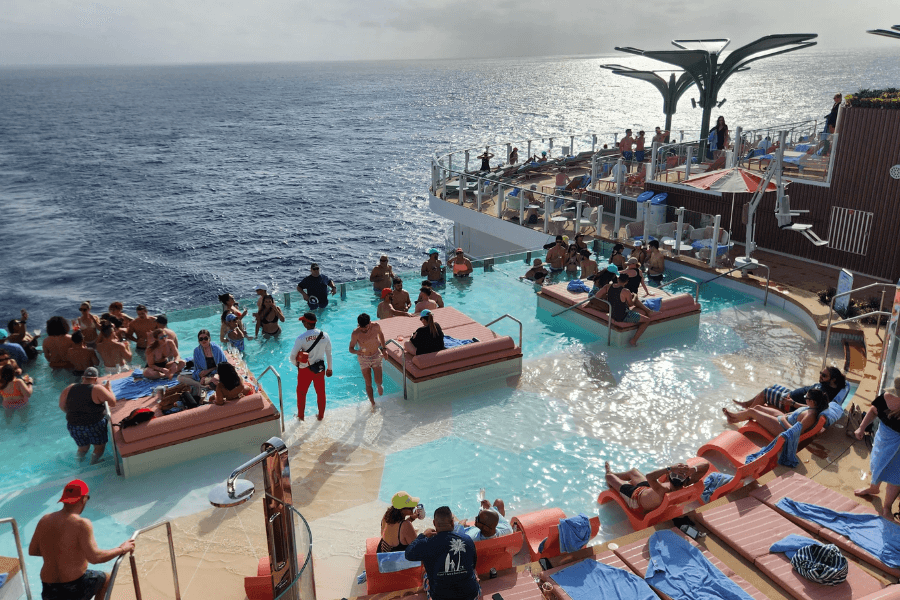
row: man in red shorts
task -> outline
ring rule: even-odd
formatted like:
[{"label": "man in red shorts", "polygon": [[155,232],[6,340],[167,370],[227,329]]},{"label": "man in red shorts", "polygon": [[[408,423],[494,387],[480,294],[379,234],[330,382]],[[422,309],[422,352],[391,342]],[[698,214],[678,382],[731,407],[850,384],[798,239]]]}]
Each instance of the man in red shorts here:
[{"label": "man in red shorts", "polygon": [[305,325],[307,331],[297,337],[290,355],[291,362],[298,367],[297,401],[298,409],[298,419],[302,421],[305,415],[306,396],[310,383],[314,385],[316,391],[318,407],[318,420],[323,420],[326,403],[325,377],[331,377],[333,373],[332,351],[330,338],[326,333],[316,328],[317,318],[314,313],[308,312],[298,319]]}]

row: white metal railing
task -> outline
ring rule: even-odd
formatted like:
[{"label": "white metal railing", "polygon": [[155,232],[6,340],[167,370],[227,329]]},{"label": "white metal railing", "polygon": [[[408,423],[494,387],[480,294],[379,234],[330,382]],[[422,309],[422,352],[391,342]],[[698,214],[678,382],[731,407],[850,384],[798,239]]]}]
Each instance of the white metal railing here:
[{"label": "white metal railing", "polygon": [[[827,362],[827,357],[830,346],[831,331],[833,326],[862,319],[871,316],[886,316],[890,318],[892,312],[880,310],[858,315],[833,322],[833,317],[836,312],[834,306],[837,299],[842,297],[851,295],[865,290],[879,288],[882,293],[881,295],[880,308],[883,308],[884,298],[885,293],[889,291],[893,293],[897,288],[896,284],[880,283],[874,283],[865,286],[837,294],[832,298],[830,303],[829,320],[826,329],[825,347],[823,355],[823,369]],[[881,328],[881,318],[876,327],[876,336]]]},{"label": "white metal railing", "polygon": [[579,307],[593,300],[606,305],[607,309],[607,314],[606,319],[608,332],[607,339],[607,345],[611,346],[611,327],[612,323],[611,312],[611,304],[605,299],[593,297],[589,297],[589,298],[571,306],[567,307],[562,310],[552,314],[551,317],[556,317],[568,311]]},{"label": "white metal railing", "polygon": [[[140,535],[165,525],[168,542],[170,561],[172,569],[173,580],[175,595],[175,600],[181,600],[171,525],[169,521],[163,521],[135,531],[129,541],[136,542]],[[103,600],[110,600],[115,584],[120,564],[124,558],[123,554],[116,559],[109,577],[109,584]],[[133,552],[128,553],[132,575],[135,597],[138,600],[142,600],[137,567]]]},{"label": "white metal railing", "polygon": [[22,577],[27,600],[31,600],[32,596],[26,568],[25,559],[18,526],[16,520],[13,518],[0,518],[0,524],[6,523],[10,524],[13,532],[19,562],[22,573]]},{"label": "white metal railing", "polygon": [[282,387],[282,380],[280,374],[273,366],[268,365],[257,378],[257,383],[267,372],[272,372],[277,380],[278,390],[279,408],[281,415],[281,431],[284,432],[285,426]]},{"label": "white metal railing", "polygon": [[500,321],[507,318],[517,323],[519,328],[519,347],[520,351],[522,350],[523,338],[523,325],[521,321],[512,316],[508,314],[505,314],[484,325],[487,327]]},{"label": "white metal railing", "polygon": [[700,283],[694,279],[683,276],[679,276],[672,280],[661,284],[659,287],[661,289],[680,281],[684,281],[694,286],[694,292],[695,302],[699,302],[700,287]]}]

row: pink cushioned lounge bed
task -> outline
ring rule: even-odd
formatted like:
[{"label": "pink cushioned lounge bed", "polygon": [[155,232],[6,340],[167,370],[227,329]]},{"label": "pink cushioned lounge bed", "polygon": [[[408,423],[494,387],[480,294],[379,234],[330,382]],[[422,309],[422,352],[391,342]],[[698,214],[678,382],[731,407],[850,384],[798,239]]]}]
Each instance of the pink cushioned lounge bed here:
[{"label": "pink cushioned lounge bed", "polygon": [[[690,294],[670,294],[666,290],[651,288],[655,298],[661,298],[661,309],[651,313],[650,325],[642,337],[642,340],[661,336],[672,332],[699,328],[700,306]],[[567,290],[567,281],[543,287],[538,295],[538,307],[555,314],[587,299],[587,293],[572,293]],[[587,305],[583,305],[562,313],[560,317],[605,339],[608,332],[608,314]],[[610,336],[610,346],[622,346],[628,343],[637,328],[637,324],[613,321]],[[640,300],[646,299],[641,289]]]},{"label": "pink cushioned lounge bed", "polygon": [[[168,415],[162,415],[154,396],[147,396],[131,400],[118,401],[117,406],[111,409],[112,422],[117,424],[137,408],[151,408],[154,412],[154,418],[148,422],[124,429],[113,427],[113,441],[120,456],[124,476],[134,475],[198,457],[231,449],[257,446],[271,437],[281,435],[279,412],[263,391],[220,406],[210,404]],[[111,379],[130,377],[130,372],[111,377]]]},{"label": "pink cushioned lounge bed", "polygon": [[487,327],[478,323],[451,306],[432,310],[435,322],[439,324],[445,335],[458,339],[478,338],[477,342],[419,356],[415,356],[415,348],[408,340],[421,325],[421,321],[414,317],[392,317],[378,321],[386,340],[403,338],[404,353],[394,344],[388,344],[388,357],[385,363],[385,372],[398,384],[403,385],[404,360],[406,376],[406,395],[410,400],[440,392],[445,393],[468,386],[477,385],[520,374],[522,362],[522,352],[517,342],[509,336],[500,336]]}]

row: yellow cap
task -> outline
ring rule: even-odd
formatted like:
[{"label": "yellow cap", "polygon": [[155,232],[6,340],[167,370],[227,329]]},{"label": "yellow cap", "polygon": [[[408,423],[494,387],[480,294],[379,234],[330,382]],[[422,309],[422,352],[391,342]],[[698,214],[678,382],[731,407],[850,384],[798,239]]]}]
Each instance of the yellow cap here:
[{"label": "yellow cap", "polygon": [[394,508],[400,510],[406,508],[415,508],[419,502],[419,498],[413,497],[404,491],[399,491],[393,497],[391,503]]}]

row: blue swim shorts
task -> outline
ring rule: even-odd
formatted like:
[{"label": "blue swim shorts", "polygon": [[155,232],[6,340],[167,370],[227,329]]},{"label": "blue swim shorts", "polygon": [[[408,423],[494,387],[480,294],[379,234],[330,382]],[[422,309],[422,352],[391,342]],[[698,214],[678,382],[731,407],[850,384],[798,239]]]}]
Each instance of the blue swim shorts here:
[{"label": "blue swim shorts", "polygon": [[764,390],[765,403],[770,406],[781,409],[785,401],[789,399],[791,390],[784,386],[778,385],[773,385]]},{"label": "blue swim shorts", "polygon": [[636,323],[640,322],[641,318],[641,314],[635,311],[627,309],[623,322],[628,323]]},{"label": "blue swim shorts", "polygon": [[79,447],[91,445],[105,445],[108,441],[108,435],[107,418],[103,417],[100,421],[92,425],[86,425],[86,426],[67,424],[68,431],[73,439]]},{"label": "blue swim shorts", "polygon": [[104,572],[92,570],[88,570],[79,578],[73,581],[64,583],[50,583],[42,582],[42,600],[89,600],[95,597],[105,583],[107,576]]}]

